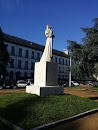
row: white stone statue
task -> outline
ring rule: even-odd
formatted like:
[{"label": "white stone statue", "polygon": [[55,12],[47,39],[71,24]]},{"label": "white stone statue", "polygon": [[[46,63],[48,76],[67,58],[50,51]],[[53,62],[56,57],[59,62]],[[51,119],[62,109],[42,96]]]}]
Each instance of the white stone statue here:
[{"label": "white stone statue", "polygon": [[47,25],[46,27],[45,34],[47,38],[46,43],[46,45],[42,56],[40,61],[47,61],[51,62],[52,60],[52,39],[54,36],[50,25]]}]

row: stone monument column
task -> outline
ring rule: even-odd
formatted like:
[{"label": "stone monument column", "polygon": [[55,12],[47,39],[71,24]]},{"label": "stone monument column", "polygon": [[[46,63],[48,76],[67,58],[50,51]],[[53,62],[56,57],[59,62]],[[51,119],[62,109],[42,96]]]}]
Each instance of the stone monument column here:
[{"label": "stone monument column", "polygon": [[57,86],[58,82],[58,64],[53,62],[52,59],[52,40],[54,36],[50,25],[47,25],[46,27],[45,34],[47,38],[46,43],[46,45],[42,56],[40,62],[36,62],[35,64],[34,79],[34,86],[26,86],[26,92],[29,93],[36,94],[40,96],[44,96],[53,95],[63,94],[64,92],[64,88],[59,86]]}]

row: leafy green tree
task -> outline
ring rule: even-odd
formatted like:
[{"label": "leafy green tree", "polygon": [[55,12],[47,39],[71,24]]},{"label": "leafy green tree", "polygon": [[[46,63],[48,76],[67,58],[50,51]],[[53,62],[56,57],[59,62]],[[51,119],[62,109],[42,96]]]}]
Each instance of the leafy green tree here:
[{"label": "leafy green tree", "polygon": [[72,66],[71,70],[73,74],[77,76],[77,78],[82,78],[86,76],[93,77],[94,74],[98,76],[98,18],[94,19],[93,18],[94,24],[94,26],[90,28],[81,28],[86,34],[87,35],[83,38],[82,39],[83,44],[79,44],[75,41],[72,41],[68,40],[67,42],[69,43],[68,48],[68,49],[70,52],[72,58],[75,64]]},{"label": "leafy green tree", "polygon": [[7,45],[4,44],[3,39],[3,35],[1,27],[0,30],[0,78],[2,74],[3,77],[7,75],[7,72],[6,67],[10,61],[10,59],[7,49]]}]

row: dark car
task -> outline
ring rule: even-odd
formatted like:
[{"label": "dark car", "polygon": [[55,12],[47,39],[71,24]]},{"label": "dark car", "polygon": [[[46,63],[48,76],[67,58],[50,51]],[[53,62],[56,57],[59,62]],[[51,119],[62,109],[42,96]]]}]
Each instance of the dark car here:
[{"label": "dark car", "polygon": [[2,86],[3,88],[4,89],[9,88],[13,89],[14,85],[14,82],[12,81],[4,81]]},{"label": "dark car", "polygon": [[67,82],[63,82],[62,86],[64,87],[68,87],[69,86],[69,82],[65,81]]}]

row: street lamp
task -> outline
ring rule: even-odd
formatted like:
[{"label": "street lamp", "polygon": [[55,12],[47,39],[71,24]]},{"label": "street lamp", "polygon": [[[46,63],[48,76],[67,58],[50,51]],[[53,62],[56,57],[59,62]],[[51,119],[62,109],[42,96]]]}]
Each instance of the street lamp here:
[{"label": "street lamp", "polygon": [[70,67],[69,78],[69,87],[71,87],[71,55],[70,57]]},{"label": "street lamp", "polygon": [[69,54],[69,51],[67,49],[63,49],[65,54],[66,54],[70,56],[70,67],[69,78],[69,87],[71,87],[71,56]]}]

